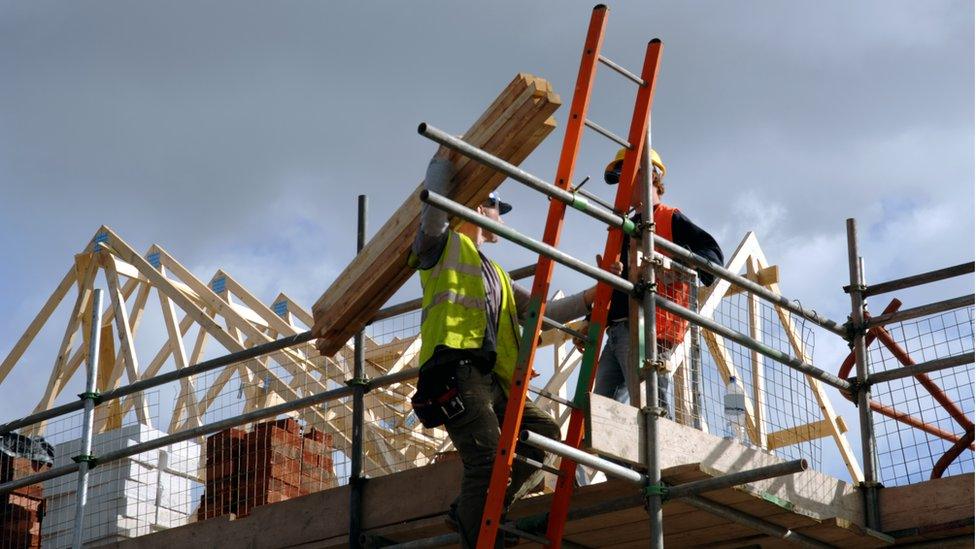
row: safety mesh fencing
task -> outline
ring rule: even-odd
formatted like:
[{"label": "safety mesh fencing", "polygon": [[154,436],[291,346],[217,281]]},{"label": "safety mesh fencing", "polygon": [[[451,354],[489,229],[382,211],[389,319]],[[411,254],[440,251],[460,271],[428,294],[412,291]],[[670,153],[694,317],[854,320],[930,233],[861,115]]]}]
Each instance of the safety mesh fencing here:
[{"label": "safety mesh fencing", "polygon": [[[247,516],[258,506],[274,503],[347,484],[351,473],[353,396],[342,396],[286,414],[232,427],[199,440],[201,455],[196,484],[184,498],[195,505],[194,521],[225,515]],[[354,353],[352,341],[332,357],[321,357],[312,344],[299,345],[200,376],[191,382],[195,390],[175,410],[172,431],[212,423],[312,395],[347,387],[347,382],[354,377]],[[429,463],[441,441],[411,420],[409,396],[415,389],[414,379],[391,385],[371,389],[364,398],[363,449],[363,475],[376,477]],[[367,328],[364,340],[366,377],[371,379],[416,367],[419,344],[419,313],[412,313],[376,322]]]},{"label": "safety mesh fencing", "polygon": [[[166,456],[173,450],[165,447],[104,464],[97,464],[89,471],[88,492],[81,538],[86,546],[99,546],[142,535],[185,522],[189,508],[162,510],[166,494],[159,491],[169,483],[166,477],[173,473],[167,469]],[[0,496],[0,547],[29,547],[70,548],[74,539],[78,483],[78,473],[73,473],[28,486]],[[92,445],[92,456],[125,449],[162,435],[157,429],[159,417],[159,395],[157,391],[148,391],[95,409]],[[32,455],[0,453],[0,481],[6,482],[69,464],[81,454],[83,412],[75,412],[22,430],[23,435],[43,435],[46,445],[34,444]],[[48,463],[40,459],[45,453],[51,458]]]},{"label": "safety mesh fencing", "polygon": [[[692,393],[701,394],[697,414],[694,408],[678,420],[719,436],[743,438],[745,444],[769,451],[784,459],[807,459],[812,467],[817,468],[822,463],[823,438],[830,436],[820,428],[824,417],[817,399],[827,391],[805,375],[781,363],[702,327],[700,331],[701,363],[700,387],[695,388],[695,376],[690,376]],[[716,302],[715,298],[705,302],[704,314],[723,326],[749,336],[765,345],[789,356],[809,362],[814,352],[814,332],[804,320],[784,309],[744,292],[733,292]],[[725,413],[724,399],[731,388],[732,377],[745,396],[746,414],[738,435],[733,427],[739,420]]]},{"label": "safety mesh fencing", "polygon": [[[969,364],[917,376],[872,385],[872,403],[880,481],[887,486],[905,485],[931,479],[938,466],[937,476],[951,476],[974,471],[972,443],[959,442],[967,432],[972,433],[974,412],[974,388],[973,365]],[[868,347],[870,372],[879,372],[899,368],[907,364],[946,358],[973,351],[973,307],[966,307],[910,321],[886,326],[893,340],[890,345],[880,339]]]}]

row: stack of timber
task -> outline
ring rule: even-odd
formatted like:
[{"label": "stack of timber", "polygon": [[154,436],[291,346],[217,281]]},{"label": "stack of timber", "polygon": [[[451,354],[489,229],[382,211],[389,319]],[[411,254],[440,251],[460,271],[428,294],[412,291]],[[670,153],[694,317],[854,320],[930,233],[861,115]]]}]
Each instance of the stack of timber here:
[{"label": "stack of timber", "polygon": [[[411,244],[418,228],[422,205],[419,199],[421,184],[406,200],[313,306],[314,322],[313,332],[322,340],[320,348],[326,356],[335,354],[349,338],[367,324],[379,309],[405,282],[414,271],[407,264]],[[465,141],[515,165],[520,164],[556,126],[555,119],[551,116],[562,102],[545,79],[519,73],[463,136]],[[505,176],[464,157],[456,159],[457,169],[451,199],[473,208],[485,200],[504,180]],[[452,226],[460,223],[455,219]]]}]

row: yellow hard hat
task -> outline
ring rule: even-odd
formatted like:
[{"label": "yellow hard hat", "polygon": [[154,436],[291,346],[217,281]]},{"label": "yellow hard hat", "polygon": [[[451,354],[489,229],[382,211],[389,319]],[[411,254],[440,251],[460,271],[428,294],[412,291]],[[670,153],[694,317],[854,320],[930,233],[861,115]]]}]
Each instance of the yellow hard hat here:
[{"label": "yellow hard hat", "polygon": [[[619,180],[621,166],[625,155],[628,149],[622,147],[617,153],[615,157],[606,167],[604,177],[605,181],[609,184],[617,184]],[[650,152],[652,164],[658,168],[661,172],[662,178],[666,173],[666,168],[659,154],[652,148]]]}]

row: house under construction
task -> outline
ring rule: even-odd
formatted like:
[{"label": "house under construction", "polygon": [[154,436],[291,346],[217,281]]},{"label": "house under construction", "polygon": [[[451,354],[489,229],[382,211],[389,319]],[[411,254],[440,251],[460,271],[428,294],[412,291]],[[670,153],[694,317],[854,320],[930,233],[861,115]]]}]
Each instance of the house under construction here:
[{"label": "house under construction", "polygon": [[[458,154],[453,193],[444,197],[418,187],[367,243],[364,198],[360,199],[359,253],[310,309],[283,293],[263,301],[225,270],[201,280],[157,243],[140,253],[113,229],[101,226],[68,265],[65,276],[0,365],[0,392],[14,391],[4,380],[15,367],[45,372],[48,382],[31,414],[0,424],[0,547],[135,547],[232,546],[271,547],[445,547],[459,544],[444,516],[458,492],[463,468],[444,428],[424,429],[410,408],[419,370],[421,300],[387,304],[414,272],[407,259],[424,203],[451,213],[454,225],[472,223],[539,254],[539,263],[510,271],[512,280],[532,278],[532,296],[477,546],[490,548],[501,535],[526,546],[577,547],[972,546],[974,525],[973,295],[903,309],[894,297],[881,309],[869,309],[865,300],[974,272],[973,262],[875,284],[864,281],[855,220],[847,220],[851,317],[833,320],[781,294],[781,272],[749,231],[723,266],[711,263],[627,217],[633,189],[649,171],[650,119],[663,45],[651,39],[640,71],[631,72],[600,54],[609,10],[597,5],[589,24],[554,184],[517,167],[553,130],[561,99],[545,79],[518,73],[461,138],[423,123],[418,132]],[[659,308],[687,323],[682,343],[666,355],[653,344],[635,345],[629,405],[591,393],[612,289],[632,295],[633,341],[650,340]],[[473,211],[507,178],[549,197],[545,235],[539,241]],[[590,129],[626,148],[616,200],[609,202],[571,184],[582,133]],[[596,279],[598,290],[589,323],[560,324],[544,317],[555,263]],[[632,125],[622,137],[586,117],[599,66],[635,83]],[[557,249],[568,208],[609,225],[602,266],[591,266]],[[549,440],[520,429],[522,399],[528,398],[558,421],[563,439]],[[502,499],[514,460],[530,462],[544,477],[505,512]],[[813,365],[815,335],[846,340],[852,352],[840,365]],[[634,237],[630,280],[609,273],[625,234]],[[730,425],[722,400],[734,388],[746,395],[742,425]],[[851,430],[830,399],[833,393],[857,406],[859,428]],[[655,292],[661,275],[689,289],[680,304]],[[673,411],[656,406],[659,376],[668,376]],[[546,451],[544,463],[518,455],[526,445]],[[697,272],[715,275],[715,285],[699,287]],[[55,348],[44,346],[42,333],[61,338]]]}]

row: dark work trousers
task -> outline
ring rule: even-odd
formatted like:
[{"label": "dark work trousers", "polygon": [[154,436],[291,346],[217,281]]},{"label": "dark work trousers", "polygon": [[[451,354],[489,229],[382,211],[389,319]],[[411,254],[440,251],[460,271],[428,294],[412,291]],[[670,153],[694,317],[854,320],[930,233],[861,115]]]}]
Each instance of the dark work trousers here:
[{"label": "dark work trousers", "polygon": [[[461,361],[456,367],[459,390],[466,409],[463,414],[448,421],[445,425],[451,440],[460,455],[464,468],[460,494],[456,499],[454,505],[463,547],[472,547],[476,545],[500,433],[500,429],[508,399],[505,391],[492,373],[485,374],[469,361]],[[521,428],[556,440],[560,440],[560,429],[553,419],[527,400],[523,412]],[[541,472],[519,461],[514,461],[512,477],[506,497],[506,508],[511,502],[512,495],[527,481],[538,482],[542,477]],[[543,451],[518,443],[517,453],[542,463],[546,455]],[[502,547],[502,536],[500,531],[496,543],[496,547]]]}]

